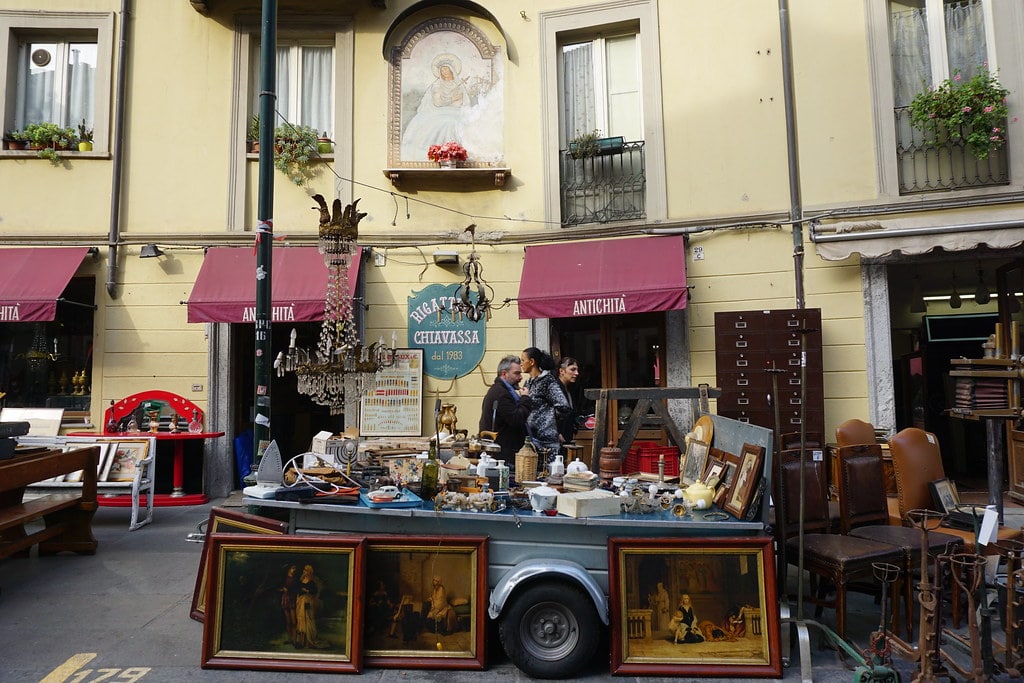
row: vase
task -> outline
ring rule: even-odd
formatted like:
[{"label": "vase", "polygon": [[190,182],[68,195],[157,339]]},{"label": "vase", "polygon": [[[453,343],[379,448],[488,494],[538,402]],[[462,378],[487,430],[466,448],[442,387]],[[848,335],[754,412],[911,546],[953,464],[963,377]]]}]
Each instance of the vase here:
[{"label": "vase", "polygon": [[453,169],[457,167],[457,161],[451,159],[438,160],[439,167],[443,169]]}]

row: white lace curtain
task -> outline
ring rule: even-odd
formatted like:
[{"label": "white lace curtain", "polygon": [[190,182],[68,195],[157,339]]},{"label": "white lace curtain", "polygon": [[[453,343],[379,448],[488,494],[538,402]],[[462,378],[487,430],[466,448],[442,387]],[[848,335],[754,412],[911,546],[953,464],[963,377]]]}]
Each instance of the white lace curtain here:
[{"label": "white lace curtain", "polygon": [[[926,8],[917,8],[892,13],[890,30],[891,36],[895,107],[908,106],[915,95],[939,80],[931,73],[930,62],[931,44],[929,40]],[[967,79],[987,63],[987,48],[982,0],[967,0],[954,3],[943,3],[949,75],[957,73]]]},{"label": "white lace curtain", "polygon": [[562,65],[563,69],[562,86],[563,93],[562,106],[563,137],[567,141],[580,133],[588,133],[598,128],[596,104],[593,56],[593,43],[583,43],[565,47],[562,53]]},{"label": "white lace curtain", "polygon": [[[22,121],[26,124],[31,123],[51,122],[64,126],[75,128],[84,120],[89,128],[93,127],[95,87],[95,67],[82,59],[83,53],[95,55],[95,44],[77,45],[72,43],[67,71],[67,100],[62,104],[59,98],[55,97],[55,85],[58,81],[56,69],[29,69],[25,84]],[[55,51],[53,44],[43,48]],[[29,51],[40,46],[32,45]]]},{"label": "white lace curtain", "polygon": [[[313,47],[303,46],[301,50],[301,84],[292,83],[291,59],[295,58],[294,48],[279,47],[277,51],[277,107],[279,115],[275,124],[279,125],[286,120],[293,124],[307,125],[333,138],[332,106],[333,92],[333,49],[329,47]],[[298,93],[293,92],[296,87],[302,90]]]}]

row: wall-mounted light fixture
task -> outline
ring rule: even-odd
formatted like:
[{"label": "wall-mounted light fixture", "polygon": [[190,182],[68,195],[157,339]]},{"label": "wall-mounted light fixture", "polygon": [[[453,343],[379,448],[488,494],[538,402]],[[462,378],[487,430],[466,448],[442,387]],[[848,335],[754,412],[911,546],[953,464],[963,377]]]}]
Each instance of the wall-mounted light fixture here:
[{"label": "wall-mounted light fixture", "polygon": [[139,257],[142,258],[156,258],[165,254],[156,244],[146,244],[141,249]]},{"label": "wall-mounted light fixture", "polygon": [[460,257],[457,251],[451,250],[437,250],[432,253],[434,263],[438,265],[458,265],[460,262]]}]

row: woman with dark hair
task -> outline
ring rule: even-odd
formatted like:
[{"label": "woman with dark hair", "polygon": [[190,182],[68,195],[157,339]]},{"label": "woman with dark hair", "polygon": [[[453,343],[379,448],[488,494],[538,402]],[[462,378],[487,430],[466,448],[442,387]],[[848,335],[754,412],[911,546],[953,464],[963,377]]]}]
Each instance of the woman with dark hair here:
[{"label": "woman with dark hair", "polygon": [[548,449],[547,462],[554,462],[554,456],[560,453],[561,445],[558,423],[570,410],[570,406],[558,380],[552,373],[556,366],[551,356],[535,347],[529,347],[522,353],[522,369],[524,374],[530,374],[525,384],[532,402],[532,408],[527,419],[527,424],[529,437],[538,449]]},{"label": "woman with dark hair", "polygon": [[558,368],[559,385],[563,392],[569,405],[569,410],[567,414],[558,420],[558,429],[563,445],[574,441],[576,429],[577,411],[568,386],[576,382],[579,374],[578,362],[575,358],[567,356],[561,359]]}]

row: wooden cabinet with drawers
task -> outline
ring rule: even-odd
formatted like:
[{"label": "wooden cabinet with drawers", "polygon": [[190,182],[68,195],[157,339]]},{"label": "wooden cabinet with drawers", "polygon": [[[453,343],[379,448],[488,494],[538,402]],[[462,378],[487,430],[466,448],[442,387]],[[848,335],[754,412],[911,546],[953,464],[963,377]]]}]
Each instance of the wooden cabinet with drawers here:
[{"label": "wooden cabinet with drawers", "polygon": [[[784,309],[782,310],[722,312],[715,313],[716,357],[716,381],[723,394],[717,401],[717,411],[719,415],[786,433],[799,431],[803,412],[807,434],[823,435],[824,423],[821,309]],[[777,398],[781,423],[777,426],[770,397],[773,392],[773,374],[777,376]],[[806,358],[806,387],[802,386],[801,359]]]}]

